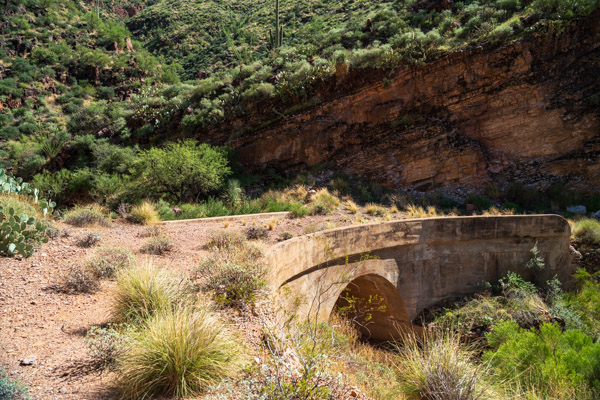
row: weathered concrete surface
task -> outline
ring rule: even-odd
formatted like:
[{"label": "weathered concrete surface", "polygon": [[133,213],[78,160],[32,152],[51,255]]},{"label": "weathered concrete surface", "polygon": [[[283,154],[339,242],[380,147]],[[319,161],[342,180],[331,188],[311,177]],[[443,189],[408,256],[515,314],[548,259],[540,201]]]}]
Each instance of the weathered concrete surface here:
[{"label": "weathered concrete surface", "polygon": [[[398,328],[405,327],[425,308],[433,305],[445,298],[470,294],[482,289],[486,282],[495,282],[510,270],[541,284],[555,275],[567,286],[572,280],[571,257],[569,248],[570,226],[564,218],[554,215],[519,216],[451,217],[395,221],[328,230],[282,242],[271,249],[266,256],[270,266],[269,282],[281,299],[283,292],[305,299],[298,312],[325,320],[329,317],[343,290],[348,287],[354,295],[361,297],[377,294],[386,300],[386,312],[373,314],[373,322],[369,328],[371,337],[383,340],[391,338]],[[545,269],[536,273],[525,266],[531,257],[530,250],[536,243],[546,263]]]}]

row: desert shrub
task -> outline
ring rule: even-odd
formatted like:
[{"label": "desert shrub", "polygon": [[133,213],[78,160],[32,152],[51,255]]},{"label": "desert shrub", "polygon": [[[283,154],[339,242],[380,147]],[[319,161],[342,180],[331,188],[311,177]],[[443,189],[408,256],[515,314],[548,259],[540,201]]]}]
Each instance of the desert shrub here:
[{"label": "desert shrub", "polygon": [[98,289],[99,285],[97,278],[88,270],[79,266],[72,266],[64,273],[59,277],[58,281],[51,285],[52,289],[60,293],[72,294],[85,293],[93,293]]},{"label": "desert shrub", "polygon": [[102,236],[98,234],[94,233],[88,233],[81,237],[77,242],[77,246],[87,248],[91,247],[101,242],[102,240]]},{"label": "desert shrub", "polygon": [[220,250],[224,250],[237,247],[243,244],[246,240],[245,235],[239,232],[229,231],[223,230],[211,231],[208,241],[205,246],[207,249]]},{"label": "desert shrub", "polygon": [[157,312],[172,309],[186,300],[189,293],[189,288],[186,282],[168,271],[154,266],[148,262],[140,265],[115,271],[116,285],[112,307],[112,316],[116,322],[139,322],[153,315]]},{"label": "desert shrub", "polygon": [[160,222],[160,217],[156,208],[151,202],[145,201],[139,205],[132,207],[127,219],[133,222],[145,225],[151,225]]},{"label": "desert shrub", "polygon": [[470,195],[469,195],[466,201],[466,204],[473,204],[477,209],[481,211],[489,209],[493,205],[491,201],[488,199],[484,197],[479,195],[472,194]]},{"label": "desert shrub", "polygon": [[565,305],[568,310],[576,314],[584,325],[583,328],[589,335],[593,336],[597,339],[600,334],[600,285],[592,275],[583,269],[579,269],[575,275],[578,281],[578,285],[577,290],[563,294],[560,299]]},{"label": "desert shrub", "polygon": [[257,299],[266,287],[266,272],[264,266],[258,262],[234,263],[223,262],[217,259],[210,259],[201,264],[198,269],[198,273],[202,281],[200,286],[201,290],[212,292],[217,303],[228,307],[243,308],[254,305]]},{"label": "desert shrub", "polygon": [[268,233],[267,229],[261,226],[252,226],[247,228],[246,228],[244,232],[245,235],[247,240],[253,240],[264,239],[268,238]]},{"label": "desert shrub", "polygon": [[23,385],[16,381],[8,377],[4,369],[0,368],[0,399],[5,400],[24,400],[29,399],[28,393],[28,389]]},{"label": "desert shrub", "polygon": [[7,140],[13,140],[18,138],[21,134],[19,130],[15,127],[10,126],[6,126],[0,129],[0,138]]},{"label": "desert shrub", "polygon": [[539,331],[522,329],[515,322],[507,321],[496,325],[493,331],[486,335],[489,344],[494,351],[487,351],[482,357],[492,364],[500,379],[513,379],[521,381],[524,386],[537,388],[543,397],[554,397],[556,390],[563,392],[569,388],[578,395],[574,398],[590,398],[592,388],[598,388],[600,381],[600,343],[594,343],[592,339],[580,331],[576,330],[562,331],[559,325],[546,323],[541,326]]},{"label": "desert shrub", "polygon": [[125,336],[121,331],[118,326],[110,325],[106,327],[94,326],[88,330],[85,341],[88,345],[91,357],[96,367],[100,369],[114,369],[119,358],[123,351],[127,341]]},{"label": "desert shrub", "polygon": [[534,188],[517,183],[513,183],[506,186],[504,190],[504,195],[507,200],[529,210],[539,210],[544,208],[545,206],[544,200],[540,192]]},{"label": "desert shrub", "polygon": [[288,240],[294,237],[294,235],[290,232],[286,231],[279,233],[279,239],[282,241]]},{"label": "desert shrub", "polygon": [[168,237],[159,235],[154,237],[150,238],[150,240],[141,247],[140,252],[148,254],[157,255],[163,255],[169,252],[174,248],[172,240]]},{"label": "desert shrub", "polygon": [[370,203],[365,206],[366,213],[372,216],[383,217],[389,215],[389,214],[388,210],[384,207],[371,203]]},{"label": "desert shrub", "polygon": [[80,207],[78,206],[66,212],[63,218],[65,223],[78,227],[83,227],[95,225],[105,226],[109,225],[107,220],[101,211],[96,208],[90,207]]},{"label": "desert shrub", "polygon": [[95,255],[86,262],[85,266],[89,270],[98,278],[114,278],[116,271],[130,267],[135,261],[133,254],[129,250],[120,248],[109,247],[105,247],[98,250]]},{"label": "desert shrub", "polygon": [[462,345],[458,334],[447,331],[428,333],[421,339],[414,335],[407,335],[397,348],[399,355],[396,359],[396,368],[402,391],[408,399],[457,400],[468,400],[501,398],[494,390],[490,382],[491,375],[488,364],[478,365],[473,362],[475,354],[474,350]]},{"label": "desert shrub", "polygon": [[158,197],[163,197],[174,200],[178,203],[196,201],[200,197],[220,188],[224,183],[226,178],[230,173],[224,148],[211,147],[207,144],[198,144],[192,140],[186,142],[171,144],[162,149],[156,148],[140,153],[139,162],[136,168],[136,181],[142,191],[154,193]]},{"label": "desert shrub", "polygon": [[181,398],[199,395],[209,386],[217,383],[225,377],[235,372],[243,360],[243,348],[234,335],[216,313],[205,308],[185,307],[174,310],[167,309],[161,311],[146,321],[140,329],[132,333],[131,342],[119,360],[119,386],[125,399],[135,399],[153,397],[157,395],[166,395]]},{"label": "desert shrub", "polygon": [[574,223],[573,229],[573,233],[578,240],[587,245],[596,246],[600,245],[600,222],[594,219],[583,218]]},{"label": "desert shrub", "polygon": [[309,213],[313,215],[325,215],[330,213],[336,209],[340,205],[340,201],[337,197],[333,195],[325,188],[320,190],[313,194],[310,200]]},{"label": "desert shrub", "polygon": [[600,195],[591,195],[593,196],[589,196],[586,200],[586,204],[588,211],[593,212],[599,211],[600,209]]}]

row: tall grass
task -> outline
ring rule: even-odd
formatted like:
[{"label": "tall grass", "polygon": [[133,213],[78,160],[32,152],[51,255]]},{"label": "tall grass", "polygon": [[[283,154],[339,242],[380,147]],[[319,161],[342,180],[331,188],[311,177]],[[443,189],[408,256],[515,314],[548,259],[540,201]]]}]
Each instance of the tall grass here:
[{"label": "tall grass", "polygon": [[165,308],[143,323],[140,329],[132,333],[132,340],[119,361],[119,387],[125,399],[143,399],[159,395],[173,396],[180,398],[199,395],[210,385],[217,383],[224,377],[235,373],[243,361],[243,348],[236,338],[215,312],[205,308],[186,306],[173,309]]},{"label": "tall grass", "polygon": [[573,233],[575,237],[585,244],[595,246],[600,245],[600,222],[594,219],[583,218],[573,224]]},{"label": "tall grass", "polygon": [[400,381],[401,390],[408,399],[421,400],[485,400],[502,398],[491,384],[491,374],[489,364],[475,364],[475,351],[461,344],[459,335],[451,330],[441,330],[435,333],[426,332],[422,338],[414,334],[407,334],[397,348],[399,355],[396,361],[396,368]]},{"label": "tall grass", "polygon": [[168,271],[154,266],[149,261],[140,265],[115,271],[116,285],[112,309],[112,316],[116,322],[139,322],[158,312],[172,309],[183,302],[189,295],[189,289],[186,282]]}]

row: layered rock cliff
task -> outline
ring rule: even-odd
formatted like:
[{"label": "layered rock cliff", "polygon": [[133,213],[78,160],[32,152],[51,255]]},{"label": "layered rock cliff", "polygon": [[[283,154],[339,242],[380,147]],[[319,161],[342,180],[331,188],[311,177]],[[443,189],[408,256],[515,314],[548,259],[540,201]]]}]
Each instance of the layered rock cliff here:
[{"label": "layered rock cliff", "polygon": [[239,150],[241,161],[251,169],[270,168],[282,169],[297,168],[326,161],[335,167],[367,177],[389,187],[410,185],[423,189],[439,185],[464,185],[481,187],[490,182],[550,183],[560,181],[580,190],[592,192],[600,190],[600,11],[562,31],[533,35],[521,41],[498,48],[477,48],[452,54],[419,67],[398,69],[389,75],[362,70],[338,74],[335,81],[319,91],[320,104],[236,138],[226,136],[233,127],[245,123],[240,120],[211,133],[211,140],[232,145]]}]

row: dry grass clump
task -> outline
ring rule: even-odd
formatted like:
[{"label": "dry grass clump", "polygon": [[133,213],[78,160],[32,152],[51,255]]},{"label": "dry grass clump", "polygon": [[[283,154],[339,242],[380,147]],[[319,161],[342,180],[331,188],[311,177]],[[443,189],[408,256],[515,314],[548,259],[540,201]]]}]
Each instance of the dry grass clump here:
[{"label": "dry grass clump", "polygon": [[340,205],[340,201],[338,197],[332,194],[325,188],[321,189],[311,196],[310,203],[308,207],[310,215],[326,215],[330,213],[336,209]]},{"label": "dry grass clump", "polygon": [[205,245],[205,249],[219,250],[236,247],[242,245],[246,240],[246,236],[239,232],[221,230],[211,231],[210,234],[209,239]]},{"label": "dry grass clump", "polygon": [[497,207],[493,206],[488,209],[483,211],[482,215],[487,216],[492,216],[511,215],[515,215],[515,210],[511,208],[501,209]]},{"label": "dry grass clump", "polygon": [[308,188],[304,185],[295,185],[294,187],[288,188],[283,191],[279,196],[280,200],[287,202],[304,202],[308,195]]},{"label": "dry grass clump", "polygon": [[414,218],[429,218],[436,217],[440,216],[437,211],[435,207],[429,206],[425,209],[421,206],[416,205],[412,204],[406,205],[406,211],[409,217]]},{"label": "dry grass clump", "polygon": [[200,395],[208,386],[218,383],[222,379],[235,373],[244,361],[244,348],[216,313],[206,308],[187,306],[173,309],[163,309],[142,324],[141,328],[132,334],[130,343],[120,359],[119,368],[119,388],[124,399],[137,399],[165,395],[180,398]]},{"label": "dry grass clump", "polygon": [[365,210],[368,215],[380,217],[384,217],[388,215],[389,215],[388,211],[386,208],[373,203],[369,203],[365,206]]},{"label": "dry grass clump", "polygon": [[170,310],[187,299],[190,289],[188,283],[175,275],[148,262],[137,266],[119,270],[115,272],[116,284],[113,296],[112,315],[116,322],[139,322],[153,315],[158,311]]},{"label": "dry grass clump", "polygon": [[102,208],[95,205],[90,205],[85,207],[80,207],[78,206],[68,211],[63,218],[66,223],[73,226],[79,227],[94,226],[94,225],[105,226],[109,225],[108,221],[105,217],[104,211]]},{"label": "dry grass clump", "polygon": [[475,365],[475,351],[461,344],[459,335],[450,330],[434,332],[427,332],[421,339],[415,334],[407,334],[397,346],[398,355],[395,362],[401,390],[408,399],[420,400],[424,399],[439,400],[457,400],[498,399],[502,398],[495,390],[491,383],[491,373],[489,365],[485,364]]},{"label": "dry grass clump", "polygon": [[594,219],[583,218],[573,223],[573,233],[575,237],[585,244],[595,246],[600,245],[600,222]]},{"label": "dry grass clump", "polygon": [[107,278],[109,279],[114,278],[116,271],[129,267],[136,261],[133,255],[129,250],[120,248],[106,247],[98,250],[95,255],[86,262],[85,267],[94,274],[97,278]]},{"label": "dry grass clump", "polygon": [[147,254],[158,255],[163,255],[171,251],[174,247],[173,243],[171,239],[165,236],[156,236],[149,239],[150,240],[140,248],[140,252]]},{"label": "dry grass clump", "polygon": [[354,214],[358,213],[359,209],[358,205],[353,201],[350,199],[349,199],[343,202],[343,204],[344,210],[348,212],[350,214]]},{"label": "dry grass clump", "polygon": [[102,240],[102,236],[98,234],[94,233],[89,233],[79,238],[76,244],[80,247],[87,248],[91,247],[101,242]]},{"label": "dry grass clump", "polygon": [[94,293],[99,287],[98,278],[86,268],[79,266],[72,266],[65,273],[60,276],[58,281],[50,286],[50,289],[60,293],[72,294],[87,293]]},{"label": "dry grass clump", "polygon": [[148,201],[144,201],[139,205],[132,207],[130,212],[127,218],[132,222],[145,225],[151,225],[156,224],[160,221],[160,217],[157,210],[153,203]]}]

